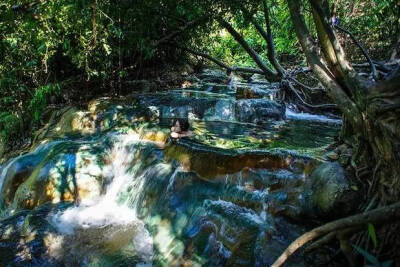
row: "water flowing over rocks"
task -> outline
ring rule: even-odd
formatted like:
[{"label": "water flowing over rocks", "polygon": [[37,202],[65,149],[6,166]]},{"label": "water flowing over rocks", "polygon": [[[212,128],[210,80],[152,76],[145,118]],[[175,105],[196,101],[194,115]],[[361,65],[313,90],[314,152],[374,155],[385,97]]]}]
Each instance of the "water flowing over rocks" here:
[{"label": "water flowing over rocks", "polygon": [[[39,130],[30,151],[5,163],[0,170],[0,265],[49,265],[53,266],[76,265],[183,266],[269,266],[285,247],[309,227],[302,215],[324,216],[333,210],[345,207],[343,199],[336,197],[349,189],[343,172],[336,163],[322,163],[326,149],[337,134],[339,123],[323,117],[288,112],[284,105],[275,101],[275,85],[253,78],[250,84],[235,78],[228,85],[225,73],[209,70],[200,75],[201,81],[195,86],[156,93],[137,93],[125,98],[101,98],[91,101],[85,110],[71,107],[55,112],[46,126]],[[172,118],[188,118],[193,136],[176,140],[169,138]],[[289,266],[317,265],[315,261],[307,262],[300,255],[290,259]],[[243,88],[249,88],[255,92],[269,92],[252,97],[237,97]]]}]

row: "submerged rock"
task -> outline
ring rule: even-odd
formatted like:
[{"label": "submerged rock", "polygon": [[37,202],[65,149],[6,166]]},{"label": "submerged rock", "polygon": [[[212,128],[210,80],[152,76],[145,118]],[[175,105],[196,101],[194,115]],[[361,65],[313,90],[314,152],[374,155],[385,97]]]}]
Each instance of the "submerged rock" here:
[{"label": "submerged rock", "polygon": [[277,120],[281,120],[285,118],[285,107],[279,103],[266,99],[244,99],[236,102],[236,117],[239,121],[244,122],[259,123],[273,119]]},{"label": "submerged rock", "polygon": [[[265,77],[264,75],[260,74],[253,74],[248,80],[250,83],[255,84],[271,84]],[[275,84],[279,84],[277,83],[272,83]]]},{"label": "submerged rock", "polygon": [[169,146],[165,149],[165,155],[167,160],[175,160],[180,163],[184,170],[195,172],[204,178],[213,178],[219,175],[234,173],[240,171],[245,168],[288,169],[294,159],[291,154],[283,152],[272,152],[268,153],[264,152],[232,152],[222,149],[211,148],[197,144],[188,140],[180,140],[177,144]]},{"label": "submerged rock", "polygon": [[341,217],[350,213],[358,204],[357,197],[358,199],[357,193],[352,189],[350,184],[341,165],[336,162],[327,162],[318,166],[312,173],[306,183],[304,194],[304,204],[306,213],[314,217],[331,218]]}]

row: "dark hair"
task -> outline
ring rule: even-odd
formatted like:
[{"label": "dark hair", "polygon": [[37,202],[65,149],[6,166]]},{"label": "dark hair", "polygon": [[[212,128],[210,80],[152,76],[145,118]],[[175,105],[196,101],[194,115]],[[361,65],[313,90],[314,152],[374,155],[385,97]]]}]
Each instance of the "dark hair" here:
[{"label": "dark hair", "polygon": [[181,131],[188,131],[190,126],[189,123],[188,119],[186,118],[175,118],[174,120],[173,118],[172,126],[175,126],[177,121],[179,121],[179,126],[180,124]]}]

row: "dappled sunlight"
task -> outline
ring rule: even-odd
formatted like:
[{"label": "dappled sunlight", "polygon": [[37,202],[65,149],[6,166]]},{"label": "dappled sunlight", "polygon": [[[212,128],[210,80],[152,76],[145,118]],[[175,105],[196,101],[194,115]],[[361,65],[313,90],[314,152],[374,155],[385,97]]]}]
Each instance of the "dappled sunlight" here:
[{"label": "dappled sunlight", "polygon": [[[337,129],[336,124],[303,120],[275,120],[251,115],[253,111],[244,117],[238,113],[258,108],[250,97],[238,106],[235,91],[242,85],[235,81],[230,88],[225,85],[209,84],[202,87],[174,91],[176,98],[163,93],[137,95],[137,101],[140,105],[131,107],[120,102],[111,104],[111,99],[102,99],[89,105],[90,113],[97,125],[91,133],[71,134],[70,129],[62,128],[56,136],[52,130],[48,142],[29,154],[35,164],[27,169],[14,167],[25,164],[23,156],[2,169],[2,175],[15,182],[16,194],[9,193],[10,204],[5,207],[7,213],[20,214],[25,207],[31,209],[24,215],[24,224],[32,227],[34,235],[23,235],[24,248],[14,252],[16,257],[37,259],[36,244],[51,261],[67,264],[86,262],[93,264],[121,264],[125,263],[179,265],[229,264],[263,262],[265,255],[276,256],[276,250],[270,251],[271,246],[281,248],[302,229],[296,229],[281,243],[274,241],[281,235],[272,215],[298,219],[302,211],[301,201],[306,177],[314,168],[323,147],[331,142]],[[176,140],[169,137],[172,117],[186,115],[190,122],[191,137]],[[4,228],[3,235],[12,240],[21,237],[23,231],[15,228]],[[268,102],[272,118],[282,108]],[[280,227],[285,229],[293,226],[285,221]],[[306,141],[304,136],[312,134],[314,140]],[[250,87],[260,95],[266,92]],[[81,115],[87,112],[73,111]]]}]

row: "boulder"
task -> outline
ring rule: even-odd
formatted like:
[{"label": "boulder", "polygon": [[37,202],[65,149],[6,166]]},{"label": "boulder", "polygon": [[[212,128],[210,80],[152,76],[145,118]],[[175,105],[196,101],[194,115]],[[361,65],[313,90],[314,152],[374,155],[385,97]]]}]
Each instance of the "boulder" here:
[{"label": "boulder", "polygon": [[[77,148],[75,143],[65,141],[56,141],[48,143],[54,145],[46,147],[42,153],[33,153],[30,161],[34,162],[34,167],[24,162],[23,158],[19,160],[20,165],[26,168],[21,168],[18,173],[10,172],[9,185],[3,187],[4,199],[4,204],[10,208],[15,210],[24,209],[32,209],[42,204],[49,203],[91,201],[99,197],[103,189],[105,182],[106,173],[103,172],[104,166],[98,163],[106,160],[105,155],[97,152],[99,147],[95,144],[84,148]],[[43,149],[38,146],[37,150]]]},{"label": "boulder", "polygon": [[222,83],[228,80],[228,77],[224,71],[220,70],[209,69],[205,69],[199,76],[199,77],[203,82]]},{"label": "boulder", "polygon": [[331,219],[348,215],[352,211],[356,208],[358,195],[351,187],[351,185],[346,177],[345,172],[341,165],[336,162],[326,162],[318,166],[312,173],[305,185],[303,204],[305,212],[312,217]]},{"label": "boulder", "polygon": [[259,123],[267,121],[273,119],[277,120],[281,120],[285,118],[285,107],[279,103],[266,99],[244,99],[236,102],[235,113],[236,111],[236,119],[241,122]]}]

